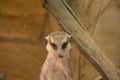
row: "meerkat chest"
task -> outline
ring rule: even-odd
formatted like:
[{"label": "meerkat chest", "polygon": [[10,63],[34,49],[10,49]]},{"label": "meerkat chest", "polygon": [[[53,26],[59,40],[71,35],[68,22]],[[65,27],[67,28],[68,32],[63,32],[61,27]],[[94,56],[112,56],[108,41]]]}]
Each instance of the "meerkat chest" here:
[{"label": "meerkat chest", "polygon": [[65,66],[63,61],[58,61],[60,60],[56,61],[55,67],[55,71],[60,71],[64,69],[63,67]]}]

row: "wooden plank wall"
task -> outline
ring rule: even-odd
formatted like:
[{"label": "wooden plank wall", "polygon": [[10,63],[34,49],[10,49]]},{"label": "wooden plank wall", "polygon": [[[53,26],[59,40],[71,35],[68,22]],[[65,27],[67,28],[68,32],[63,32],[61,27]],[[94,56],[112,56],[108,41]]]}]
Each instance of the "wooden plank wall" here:
[{"label": "wooden plank wall", "polygon": [[19,0],[10,0],[12,1],[6,0],[2,0],[4,1],[0,1],[0,74],[1,72],[3,73],[7,76],[7,80],[39,80],[40,69],[41,69],[43,62],[46,56],[47,52],[45,48],[44,41],[44,36],[48,34],[50,32],[55,31],[59,29],[58,25],[55,19],[52,15],[47,12],[42,6],[42,0],[27,0],[23,1]]}]

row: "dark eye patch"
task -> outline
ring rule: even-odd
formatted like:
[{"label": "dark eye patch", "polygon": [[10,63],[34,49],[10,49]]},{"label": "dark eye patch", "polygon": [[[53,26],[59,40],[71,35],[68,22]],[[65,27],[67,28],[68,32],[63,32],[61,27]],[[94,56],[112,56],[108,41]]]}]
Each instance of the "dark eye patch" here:
[{"label": "dark eye patch", "polygon": [[50,42],[50,46],[51,45],[53,49],[57,50],[57,45],[54,43]]},{"label": "dark eye patch", "polygon": [[65,49],[67,47],[68,41],[65,41],[67,42],[63,43],[62,48],[63,49]]}]

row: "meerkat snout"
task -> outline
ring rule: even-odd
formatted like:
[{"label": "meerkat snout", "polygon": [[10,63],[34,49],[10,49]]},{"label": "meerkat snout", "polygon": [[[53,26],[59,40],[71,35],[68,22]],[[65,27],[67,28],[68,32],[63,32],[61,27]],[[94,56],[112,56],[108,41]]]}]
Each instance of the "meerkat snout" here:
[{"label": "meerkat snout", "polygon": [[63,56],[61,55],[59,55],[59,58],[63,58]]}]

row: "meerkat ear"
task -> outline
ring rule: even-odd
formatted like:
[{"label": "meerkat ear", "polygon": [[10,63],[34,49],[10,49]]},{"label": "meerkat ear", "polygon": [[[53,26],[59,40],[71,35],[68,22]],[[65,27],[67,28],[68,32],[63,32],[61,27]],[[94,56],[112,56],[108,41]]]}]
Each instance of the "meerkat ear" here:
[{"label": "meerkat ear", "polygon": [[72,39],[71,35],[68,35],[68,40],[71,44]]},{"label": "meerkat ear", "polygon": [[44,38],[47,40],[49,40],[49,35]]},{"label": "meerkat ear", "polygon": [[46,46],[49,40],[49,36],[46,36],[45,39],[45,44]]}]

